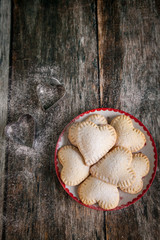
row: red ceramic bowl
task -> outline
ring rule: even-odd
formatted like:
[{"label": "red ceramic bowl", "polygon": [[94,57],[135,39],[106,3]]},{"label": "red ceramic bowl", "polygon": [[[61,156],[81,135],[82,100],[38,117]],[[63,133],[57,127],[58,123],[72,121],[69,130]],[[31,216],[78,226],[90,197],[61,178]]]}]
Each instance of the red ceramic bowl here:
[{"label": "red ceramic bowl", "polygon": [[[120,110],[108,108],[100,108],[98,109],[94,109],[83,113],[79,115],[70,122],[64,129],[60,135],[58,141],[56,145],[55,154],[55,167],[57,176],[62,186],[67,193],[75,200],[79,203],[85,206],[96,210],[111,211],[121,209],[130,205],[134,203],[142,197],[147,191],[151,185],[155,176],[156,172],[157,164],[157,153],[155,144],[153,139],[151,135],[147,129],[140,121],[130,114]],[[115,209],[109,210],[105,210],[96,205],[88,206],[90,205],[84,205],[80,200],[77,193],[77,186],[68,186],[63,183],[60,177],[60,172],[62,167],[58,159],[57,154],[58,149],[65,145],[70,145],[70,143],[67,136],[68,136],[68,130],[70,126],[73,122],[80,122],[92,114],[99,114],[103,115],[107,118],[109,123],[112,119],[113,118],[119,115],[126,115],[130,117],[131,118],[135,128],[139,129],[145,134],[146,138],[146,144],[140,151],[148,157],[150,161],[150,170],[147,176],[143,178],[144,183],[143,188],[138,194],[131,194],[125,193],[119,190],[120,194],[120,200],[118,205]]]}]

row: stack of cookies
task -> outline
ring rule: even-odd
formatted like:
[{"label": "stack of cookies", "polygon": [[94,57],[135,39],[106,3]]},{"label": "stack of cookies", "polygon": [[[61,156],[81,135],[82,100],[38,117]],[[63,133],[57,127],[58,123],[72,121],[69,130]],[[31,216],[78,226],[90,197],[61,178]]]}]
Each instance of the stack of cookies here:
[{"label": "stack of cookies", "polygon": [[90,115],[84,122],[73,123],[69,129],[68,138],[72,145],[63,146],[58,152],[58,158],[63,167],[61,171],[61,179],[66,185],[73,186],[79,185],[78,188],[78,194],[81,201],[87,205],[92,205],[96,203],[102,208],[107,210],[115,208],[119,202],[119,190],[132,194],[136,194],[142,190],[143,186],[143,180],[142,178],[148,174],[150,165],[149,160],[143,153],[134,153],[143,148],[146,142],[145,136],[139,129],[135,129],[131,119],[125,115],[120,115],[116,117],[108,124],[107,120],[103,115],[95,114]]}]

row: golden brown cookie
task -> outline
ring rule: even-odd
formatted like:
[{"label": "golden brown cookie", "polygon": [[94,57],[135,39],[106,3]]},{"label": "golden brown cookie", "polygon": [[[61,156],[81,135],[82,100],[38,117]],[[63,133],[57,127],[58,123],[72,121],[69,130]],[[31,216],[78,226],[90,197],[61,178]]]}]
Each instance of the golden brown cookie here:
[{"label": "golden brown cookie", "polygon": [[62,180],[66,185],[73,186],[77,185],[83,181],[89,174],[89,167],[84,164],[83,158],[82,156],[76,147],[69,145],[62,147],[58,152],[58,158],[63,167],[61,171],[61,178]]},{"label": "golden brown cookie", "polygon": [[[87,118],[85,121],[90,121],[96,124],[97,125],[105,125],[107,124],[107,120],[103,115],[97,114],[93,114],[88,117]],[[76,140],[77,136],[77,128],[79,123],[77,122],[78,123],[74,123],[70,126],[68,134],[68,137],[71,143],[75,146],[77,146]]]},{"label": "golden brown cookie", "polygon": [[135,153],[137,154],[133,154],[133,158],[132,160],[131,167],[134,171],[136,173],[136,177],[134,182],[131,186],[127,187],[121,187],[120,189],[125,192],[132,193],[130,194],[135,194],[141,191],[143,187],[143,182],[142,177],[143,177],[147,175],[149,171],[150,165],[149,159],[144,154],[140,153]]},{"label": "golden brown cookie", "polygon": [[78,188],[78,194],[80,199],[84,204],[88,205],[92,205],[96,203],[98,203],[100,207],[107,210],[115,208],[118,205],[119,201],[119,192],[116,186],[104,182],[98,179],[91,176],[89,176],[83,183],[82,182]]},{"label": "golden brown cookie", "polygon": [[79,123],[73,123],[70,127],[69,129],[68,136],[69,141],[75,146],[77,146],[76,140],[77,138],[77,127]]},{"label": "golden brown cookie", "polygon": [[77,140],[76,138],[77,145],[80,151],[84,158],[85,164],[89,166],[93,165],[95,163],[105,155],[114,145],[116,141],[116,133],[113,127],[107,124],[107,125],[102,126],[98,126],[92,122],[88,121],[84,121],[86,122],[79,123],[77,130]]},{"label": "golden brown cookie", "polygon": [[131,167],[132,157],[132,153],[128,149],[121,147],[116,147],[108,153],[96,164],[90,168],[90,171],[91,175],[97,178],[106,182],[106,183],[110,183],[115,185],[119,187],[127,187],[131,185],[134,182],[135,178],[135,173],[132,169]]},{"label": "golden brown cookie", "polygon": [[103,125],[106,125],[108,123],[106,118],[102,115],[98,114],[93,114],[89,116],[88,116],[86,120],[84,121],[90,121],[96,124],[97,125],[101,125],[99,126]]},{"label": "golden brown cookie", "polygon": [[111,121],[111,125],[115,128],[117,135],[117,137],[116,146],[120,146],[125,147],[131,150],[131,152],[135,152],[141,149],[145,145],[146,139],[144,134],[138,129],[134,128],[132,121],[129,116],[123,115],[121,115],[116,117]]}]

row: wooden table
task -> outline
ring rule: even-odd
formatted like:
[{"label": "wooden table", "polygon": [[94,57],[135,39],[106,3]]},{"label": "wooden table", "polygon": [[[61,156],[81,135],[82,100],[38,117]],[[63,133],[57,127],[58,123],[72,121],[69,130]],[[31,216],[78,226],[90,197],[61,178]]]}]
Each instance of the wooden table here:
[{"label": "wooden table", "polygon": [[[99,107],[108,107],[121,109],[130,113],[142,121],[150,131],[156,143],[157,150],[160,150],[160,82],[159,78],[160,70],[160,0],[117,0],[113,1],[97,0],[41,0],[29,1],[21,0],[0,0],[0,92],[0,214],[1,218],[0,227],[0,235],[2,240],[45,239],[88,240],[92,239],[129,240],[133,239],[140,240],[158,240],[160,235],[159,220],[159,170],[150,189],[139,201],[125,209],[113,212],[96,211],[82,206],[68,196],[61,186],[57,178],[54,167],[54,155],[55,145],[63,128],[73,118],[84,111]],[[36,123],[36,133],[34,141],[34,148],[23,153],[22,148],[15,142],[5,139],[4,128],[6,124],[16,121],[23,113],[32,115]],[[65,86],[66,92],[65,97],[47,111],[42,111],[36,93],[37,84],[50,81],[54,76]]]}]

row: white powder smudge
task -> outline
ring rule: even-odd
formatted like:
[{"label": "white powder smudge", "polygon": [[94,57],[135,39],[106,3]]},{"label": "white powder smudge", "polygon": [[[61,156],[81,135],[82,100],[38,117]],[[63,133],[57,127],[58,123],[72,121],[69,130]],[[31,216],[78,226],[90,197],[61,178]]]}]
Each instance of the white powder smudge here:
[{"label": "white powder smudge", "polygon": [[51,66],[41,66],[41,67],[33,65],[32,67],[28,68],[22,72],[22,75],[13,68],[12,71],[12,77],[13,81],[11,83],[11,92],[10,109],[10,113],[12,117],[16,120],[16,115],[20,116],[23,113],[27,113],[32,115],[36,115],[34,116],[39,119],[39,118],[43,113],[40,109],[38,97],[36,93],[36,88],[38,84],[58,84],[62,83],[61,77],[61,73],[59,67],[53,65]]},{"label": "white powder smudge", "polygon": [[130,85],[126,83],[126,85],[122,88],[121,89],[120,96],[121,102],[121,106],[126,107],[128,109],[132,109],[133,106],[137,108],[139,108],[141,101],[143,97],[143,96],[140,89],[138,89],[138,85],[137,87],[133,82],[132,85]]},{"label": "white powder smudge", "polygon": [[37,83],[37,84],[42,83],[56,83],[57,80],[59,84],[61,81],[60,82],[61,77],[60,75],[60,71],[59,67],[52,65],[54,66],[49,66],[35,67],[37,66],[32,67],[28,72],[28,75],[32,82],[33,81]]},{"label": "white powder smudge", "polygon": [[33,181],[35,177],[35,176],[34,172],[32,172],[28,170],[26,169],[28,168],[24,168],[21,174],[22,174],[27,181]]}]

